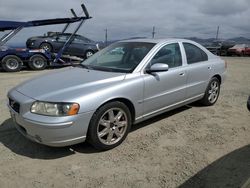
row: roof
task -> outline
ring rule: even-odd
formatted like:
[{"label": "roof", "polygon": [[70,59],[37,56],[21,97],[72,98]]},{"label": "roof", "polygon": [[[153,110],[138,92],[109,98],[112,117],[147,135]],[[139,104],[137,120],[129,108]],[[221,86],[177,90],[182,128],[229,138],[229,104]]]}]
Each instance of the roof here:
[{"label": "roof", "polygon": [[77,22],[84,19],[89,19],[92,17],[75,17],[71,18],[58,18],[54,19],[36,20],[26,22],[8,21],[1,21],[0,19],[0,31],[3,31],[16,29],[20,27],[28,27],[43,26],[47,25],[64,24]]},{"label": "roof", "polygon": [[170,42],[195,42],[190,40],[185,39],[173,38],[157,39],[152,39],[145,38],[141,39],[132,39],[120,41],[123,42],[123,41],[126,42],[141,42],[154,43],[156,44]]},{"label": "roof", "polygon": [[208,54],[210,58],[214,58],[215,56],[215,55],[209,52],[205,47],[198,43],[194,41],[186,39],[174,38],[158,39],[150,39],[145,38],[141,39],[132,39],[120,41],[121,42],[139,42],[154,43],[156,47],[161,47],[159,46],[164,45],[168,43],[173,43],[184,42],[193,44],[199,47]]}]

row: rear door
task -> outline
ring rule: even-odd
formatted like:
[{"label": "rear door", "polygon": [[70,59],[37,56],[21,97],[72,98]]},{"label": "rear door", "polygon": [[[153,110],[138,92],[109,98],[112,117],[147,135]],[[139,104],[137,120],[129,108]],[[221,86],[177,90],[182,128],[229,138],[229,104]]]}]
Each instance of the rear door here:
[{"label": "rear door", "polygon": [[77,36],[76,36],[72,42],[70,46],[69,52],[72,54],[80,56],[83,56],[81,57],[85,56],[85,52],[89,45],[90,45],[89,41],[84,39],[83,37]]},{"label": "rear door", "polygon": [[186,68],[187,78],[187,86],[186,99],[192,98],[202,94],[205,92],[207,85],[208,85],[210,72],[212,68],[210,63],[209,63],[207,54],[199,47],[191,43],[185,42],[184,41],[183,46],[185,51],[187,64],[187,70]]}]

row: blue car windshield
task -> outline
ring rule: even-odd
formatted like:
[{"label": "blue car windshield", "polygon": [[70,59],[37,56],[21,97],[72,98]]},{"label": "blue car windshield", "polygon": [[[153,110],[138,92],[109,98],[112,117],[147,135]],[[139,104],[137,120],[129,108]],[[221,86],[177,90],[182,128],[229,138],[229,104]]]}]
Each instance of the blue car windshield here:
[{"label": "blue car windshield", "polygon": [[147,54],[153,47],[155,45],[154,43],[138,42],[119,42],[111,45],[100,51],[83,62],[82,63],[83,66],[92,69],[105,71],[118,72],[123,72],[128,73],[133,71],[139,64]]}]

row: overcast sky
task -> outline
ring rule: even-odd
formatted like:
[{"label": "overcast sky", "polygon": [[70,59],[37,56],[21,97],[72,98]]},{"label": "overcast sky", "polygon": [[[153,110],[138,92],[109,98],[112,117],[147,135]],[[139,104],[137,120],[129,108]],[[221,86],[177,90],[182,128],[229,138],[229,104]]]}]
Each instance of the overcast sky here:
[{"label": "overcast sky", "polygon": [[[108,35],[110,40],[127,38],[132,37],[151,37],[152,27],[156,27],[156,38],[173,37],[191,37],[210,38],[215,37],[217,26],[220,25],[220,38],[229,38],[242,36],[250,38],[250,0],[85,0],[86,7],[89,9],[89,12],[93,19],[89,20],[84,24],[79,33],[94,40],[104,40],[104,29],[108,28]],[[37,19],[45,19],[71,16],[68,9],[73,8],[78,12],[82,11],[79,6],[83,1],[81,0],[7,0],[0,0],[0,20],[6,20],[25,21]],[[29,36],[40,35],[48,31],[60,31],[63,26],[49,26],[25,29],[12,40],[19,41],[25,41]]]}]

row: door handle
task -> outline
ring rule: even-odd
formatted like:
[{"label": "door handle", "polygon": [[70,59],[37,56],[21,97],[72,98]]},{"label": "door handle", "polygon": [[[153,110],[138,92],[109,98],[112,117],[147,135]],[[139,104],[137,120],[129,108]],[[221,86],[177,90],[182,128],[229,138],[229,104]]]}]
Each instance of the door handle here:
[{"label": "door handle", "polygon": [[211,70],[212,69],[209,65],[208,69]]},{"label": "door handle", "polygon": [[181,76],[184,76],[185,74],[186,73],[182,72],[178,74]]}]

